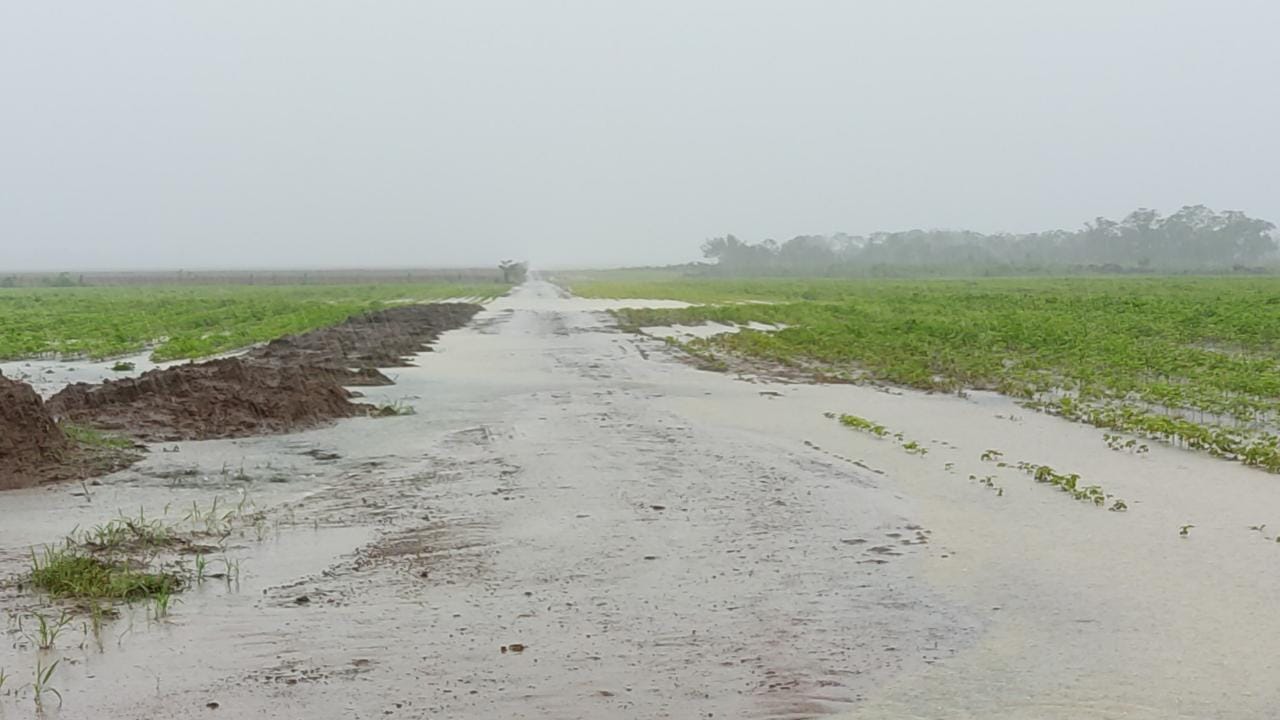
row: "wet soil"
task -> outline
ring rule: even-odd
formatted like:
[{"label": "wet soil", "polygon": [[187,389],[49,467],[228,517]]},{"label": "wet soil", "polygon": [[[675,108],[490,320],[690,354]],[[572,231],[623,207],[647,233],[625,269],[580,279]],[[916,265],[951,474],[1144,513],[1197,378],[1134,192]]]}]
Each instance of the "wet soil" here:
[{"label": "wet soil", "polygon": [[336,374],[317,368],[295,365],[263,365],[244,358],[229,358],[151,371],[139,377],[105,382],[100,385],[73,384],[53,396],[47,404],[50,412],[65,420],[154,442],[236,437],[283,432],[369,412],[370,407],[351,402],[351,393],[343,388]]},{"label": "wet soil", "polygon": [[44,402],[27,384],[4,381],[3,435],[0,439],[0,489],[114,470],[127,458],[116,453],[112,462],[91,462],[93,454],[72,445],[60,431],[57,422],[69,422],[150,442],[164,442],[241,437],[294,431],[375,411],[373,406],[353,402],[348,386],[390,385],[392,381],[377,368],[408,366],[407,356],[426,351],[442,332],[465,325],[482,307],[471,303],[411,304],[355,316],[338,325],[280,339],[237,357],[157,368],[134,377],[68,385]]},{"label": "wet soil", "polygon": [[368,414],[375,408],[354,402],[346,386],[392,384],[377,368],[410,365],[405,356],[425,351],[441,332],[465,325],[482,306],[462,303],[407,305],[355,316],[335,326],[277,339],[242,356],[153,370],[138,377],[105,382],[99,385],[73,384],[53,396],[47,404],[52,413],[80,423],[153,442],[242,437],[285,432],[311,427],[336,419]]},{"label": "wet soil", "polygon": [[72,446],[45,408],[40,396],[28,385],[0,376],[0,490],[25,486],[47,466],[55,464]]},{"label": "wet soil", "polygon": [[338,376],[345,385],[387,385],[393,383],[378,368],[405,367],[412,363],[407,356],[426,351],[442,332],[464,326],[483,307],[468,303],[436,303],[398,306],[382,311],[355,316],[338,325],[275,340],[249,353],[248,357],[255,362],[275,366],[301,366],[325,369]]},{"label": "wet soil", "polygon": [[83,479],[120,469],[136,458],[136,454],[122,449],[83,447],[67,438],[38,394],[27,384],[0,376],[0,490],[28,487],[44,482],[72,479]]}]

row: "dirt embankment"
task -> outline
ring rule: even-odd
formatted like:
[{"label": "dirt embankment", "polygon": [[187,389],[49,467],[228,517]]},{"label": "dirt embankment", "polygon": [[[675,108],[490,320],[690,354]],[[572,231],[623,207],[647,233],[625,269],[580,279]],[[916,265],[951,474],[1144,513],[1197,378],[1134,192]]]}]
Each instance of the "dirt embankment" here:
[{"label": "dirt embankment", "polygon": [[269,366],[236,357],[151,371],[139,377],[92,385],[80,383],[67,387],[49,399],[47,410],[60,419],[149,441],[170,441],[236,437],[281,432],[366,413],[367,407],[350,402],[350,394],[333,374],[309,367],[287,365]]},{"label": "dirt embankment", "polygon": [[335,419],[367,414],[373,408],[352,401],[353,395],[343,386],[392,384],[377,368],[410,365],[405,356],[424,351],[444,331],[464,326],[482,306],[471,304],[434,304],[403,306],[353,317],[338,325],[276,340],[243,356],[153,370],[135,378],[69,385],[44,403],[29,385],[0,377],[0,489],[33,485],[48,481],[95,474],[95,468],[85,464],[83,448],[65,435],[58,422],[73,423],[150,442],[240,437],[304,429]]},{"label": "dirt embankment", "polygon": [[48,481],[86,478],[126,466],[134,460],[131,452],[120,448],[99,448],[82,446],[68,438],[49,412],[39,395],[28,384],[0,376],[0,490],[25,487]]},{"label": "dirt embankment", "polygon": [[56,462],[70,449],[70,443],[45,409],[40,397],[29,385],[0,376],[0,490],[23,486],[25,476],[39,473],[45,467]]},{"label": "dirt embankment", "polygon": [[341,376],[345,385],[387,385],[393,382],[376,369],[387,367],[403,367],[410,364],[405,357],[430,349],[429,344],[435,341],[442,332],[464,326],[482,307],[478,305],[459,303],[444,303],[425,305],[404,305],[377,312],[354,316],[338,325],[275,340],[249,354],[254,361],[275,365],[290,365],[323,368]]}]

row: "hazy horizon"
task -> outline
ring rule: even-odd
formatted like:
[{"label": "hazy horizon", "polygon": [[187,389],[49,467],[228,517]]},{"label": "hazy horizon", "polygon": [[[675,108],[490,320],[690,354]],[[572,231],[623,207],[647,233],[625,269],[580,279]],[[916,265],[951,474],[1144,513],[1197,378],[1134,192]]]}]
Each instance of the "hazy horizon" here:
[{"label": "hazy horizon", "polygon": [[523,258],[540,268],[665,264],[698,260],[701,241],[730,232],[748,241],[808,234],[939,228],[1018,232],[1077,228],[1095,216],[1119,217],[1139,206],[1170,212],[1194,203],[1280,221],[1280,99],[1267,90],[1280,58],[1272,37],[1280,7],[1257,0],[1208,4],[1186,1],[1035,3],[992,0],[967,4],[909,1],[888,4],[743,2],[379,3],[80,4],[10,3],[0,9],[0,91],[9,102],[0,122],[0,271],[446,267],[488,266],[502,258]]}]

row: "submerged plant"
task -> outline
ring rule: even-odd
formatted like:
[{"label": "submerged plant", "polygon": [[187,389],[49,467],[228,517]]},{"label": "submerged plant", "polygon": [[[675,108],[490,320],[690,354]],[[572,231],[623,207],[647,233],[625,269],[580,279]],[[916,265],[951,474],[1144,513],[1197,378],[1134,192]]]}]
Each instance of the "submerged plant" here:
[{"label": "submerged plant", "polygon": [[152,597],[149,610],[153,618],[158,621],[168,617],[171,604],[177,601],[170,592],[161,592]]},{"label": "submerged plant", "polygon": [[101,559],[71,547],[63,548],[46,548],[40,557],[32,550],[30,578],[32,585],[57,598],[123,600],[143,599],[180,589],[182,581],[173,574],[148,572],[131,567],[129,563]]},{"label": "submerged plant", "polygon": [[56,660],[46,666],[42,657],[38,658],[31,687],[33,691],[36,710],[43,710],[44,704],[44,695],[49,694],[55,696],[60,706],[62,702],[62,694],[49,683],[61,660]]},{"label": "submerged plant", "polygon": [[892,437],[907,453],[923,456],[928,453],[928,449],[915,441],[906,439],[903,432],[893,432],[883,425],[859,416],[848,414],[837,414],[829,412],[823,416],[838,420],[842,426],[870,434],[879,438]]},{"label": "submerged plant", "polygon": [[34,635],[28,633],[23,626],[21,615],[18,618],[18,627],[19,633],[25,636],[40,650],[49,650],[53,648],[58,637],[71,622],[71,615],[64,609],[57,619],[51,619],[38,612],[31,613],[36,621],[36,630]]}]

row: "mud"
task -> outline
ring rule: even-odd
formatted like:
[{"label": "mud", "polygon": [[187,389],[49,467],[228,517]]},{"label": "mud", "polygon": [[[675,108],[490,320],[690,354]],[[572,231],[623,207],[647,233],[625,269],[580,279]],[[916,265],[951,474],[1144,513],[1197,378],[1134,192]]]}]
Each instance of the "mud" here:
[{"label": "mud", "polygon": [[351,395],[333,374],[315,368],[292,365],[264,365],[237,357],[151,371],[135,378],[104,382],[100,385],[73,384],[53,396],[47,404],[50,412],[63,420],[135,437],[150,442],[161,442],[245,436],[283,432],[367,413],[371,408],[351,402]]},{"label": "mud", "polygon": [[86,447],[70,440],[64,433],[38,394],[28,384],[0,376],[0,490],[29,487],[45,482],[74,479],[85,479],[125,467],[138,457],[130,449]]},{"label": "mud", "polygon": [[405,305],[352,317],[338,325],[275,340],[249,353],[248,357],[254,361],[274,366],[300,366],[322,368],[340,376],[345,385],[387,385],[393,382],[380,372],[379,368],[405,367],[411,364],[407,356],[426,351],[442,332],[464,326],[483,306],[467,303],[434,303]]},{"label": "mud", "polygon": [[48,410],[59,418],[153,442],[244,437],[294,431],[337,419],[369,414],[374,407],[352,402],[353,394],[343,386],[393,384],[377,367],[408,366],[407,355],[426,351],[441,332],[464,325],[482,307],[474,304],[447,303],[403,306],[353,317],[338,325],[275,340],[242,356],[149,370],[138,377],[69,386],[48,399]]},{"label": "mud", "polygon": [[55,466],[71,449],[71,444],[54,421],[37,393],[28,385],[0,376],[0,490],[28,486],[50,466]]}]

